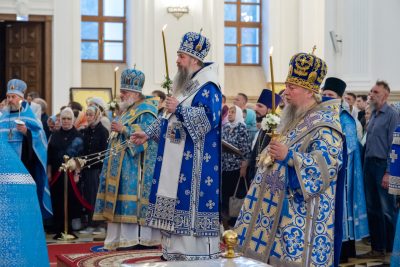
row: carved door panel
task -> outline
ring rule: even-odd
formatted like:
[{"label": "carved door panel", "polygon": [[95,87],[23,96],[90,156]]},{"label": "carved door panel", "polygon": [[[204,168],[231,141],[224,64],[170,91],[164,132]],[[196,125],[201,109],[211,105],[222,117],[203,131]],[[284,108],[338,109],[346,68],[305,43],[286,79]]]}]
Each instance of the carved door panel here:
[{"label": "carved door panel", "polygon": [[24,80],[27,84],[28,88],[27,92],[32,91],[38,92],[41,96],[45,95],[44,87],[43,62],[43,54],[42,50],[44,46],[43,44],[44,40],[43,35],[43,24],[39,22],[11,22],[7,24],[6,31],[7,40],[6,43],[6,79],[7,81],[13,78],[18,78]]}]

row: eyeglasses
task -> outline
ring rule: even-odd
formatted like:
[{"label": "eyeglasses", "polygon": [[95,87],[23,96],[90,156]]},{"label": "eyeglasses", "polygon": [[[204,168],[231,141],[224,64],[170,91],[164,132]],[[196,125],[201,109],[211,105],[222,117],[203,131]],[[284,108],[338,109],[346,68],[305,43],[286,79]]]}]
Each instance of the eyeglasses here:
[{"label": "eyeglasses", "polygon": [[62,120],[72,120],[72,118],[68,117],[63,117]]}]

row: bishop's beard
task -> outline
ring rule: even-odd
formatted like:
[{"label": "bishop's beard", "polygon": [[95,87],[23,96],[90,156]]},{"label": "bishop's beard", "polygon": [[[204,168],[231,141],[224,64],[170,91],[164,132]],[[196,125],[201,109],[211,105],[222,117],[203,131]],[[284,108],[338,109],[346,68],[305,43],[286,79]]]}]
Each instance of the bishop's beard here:
[{"label": "bishop's beard", "polygon": [[133,98],[129,98],[125,100],[120,102],[119,105],[119,111],[122,112],[123,112],[127,111],[129,107],[135,103],[135,102]]},{"label": "bishop's beard", "polygon": [[182,95],[187,88],[188,85],[192,77],[193,73],[193,72],[188,69],[189,68],[178,67],[178,71],[175,76],[173,80],[173,84],[172,89],[173,96],[177,96]]},{"label": "bishop's beard", "polygon": [[16,105],[11,104],[9,103],[4,109],[4,111],[10,112],[11,111],[18,111],[19,109],[20,108]]},{"label": "bishop's beard", "polygon": [[291,104],[286,104],[281,114],[281,119],[280,123],[277,128],[278,132],[283,134],[287,132],[288,130],[292,130],[290,128],[294,127],[293,122],[297,122],[300,118],[304,117],[307,112],[309,111],[309,107],[297,107]]}]

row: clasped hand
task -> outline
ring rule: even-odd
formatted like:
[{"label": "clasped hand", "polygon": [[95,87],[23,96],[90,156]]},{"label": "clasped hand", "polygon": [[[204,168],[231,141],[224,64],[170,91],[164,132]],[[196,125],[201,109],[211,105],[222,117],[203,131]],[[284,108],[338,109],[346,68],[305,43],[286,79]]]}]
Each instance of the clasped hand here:
[{"label": "clasped hand", "polygon": [[27,128],[25,124],[17,124],[16,127],[16,129],[24,135],[26,135],[27,132]]},{"label": "clasped hand", "polygon": [[117,132],[120,133],[122,129],[123,125],[121,123],[113,121],[111,124],[111,131]]},{"label": "clasped hand", "polygon": [[171,113],[175,113],[177,107],[179,103],[179,102],[175,97],[171,96],[167,96],[165,103],[165,106],[168,112]]},{"label": "clasped hand", "polygon": [[134,132],[130,137],[130,141],[136,145],[141,145],[145,143],[148,139],[148,137],[146,133],[141,131],[137,131],[139,132]]},{"label": "clasped hand", "polygon": [[271,141],[268,146],[268,151],[269,153],[274,159],[279,160],[281,161],[285,159],[288,153],[288,148],[286,145],[279,142],[275,140],[271,140]]}]

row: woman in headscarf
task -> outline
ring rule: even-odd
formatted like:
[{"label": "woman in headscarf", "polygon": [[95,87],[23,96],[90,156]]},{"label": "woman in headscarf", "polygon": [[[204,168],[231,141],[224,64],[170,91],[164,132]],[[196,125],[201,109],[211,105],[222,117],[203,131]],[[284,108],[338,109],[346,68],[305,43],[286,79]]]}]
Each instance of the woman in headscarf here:
[{"label": "woman in headscarf", "polygon": [[256,114],[254,110],[249,108],[248,108],[244,110],[245,112],[245,122],[248,132],[250,140],[250,143],[252,143],[256,134],[258,131],[259,130],[256,125]]},{"label": "woman in headscarf", "polygon": [[[233,150],[224,149],[222,155],[222,206],[221,210],[223,223],[225,228],[229,226],[233,227],[237,218],[230,218],[229,213],[229,197],[233,196],[235,189],[240,177],[245,177],[245,164],[250,155],[251,146],[247,129],[243,117],[243,112],[239,107],[234,105],[235,106],[230,107],[228,113],[228,122],[222,127],[222,140],[232,146],[237,148],[238,151],[234,152]],[[240,194],[244,195],[247,193],[245,189],[244,180],[243,178],[240,185],[239,183]]]},{"label": "woman in headscarf", "polygon": [[[83,149],[83,143],[82,136],[74,126],[74,114],[70,107],[62,110],[60,114],[61,126],[60,130],[53,133],[48,145],[48,173],[51,190],[51,194],[54,217],[54,229],[57,233],[54,239],[60,238],[64,228],[64,174],[59,172],[59,168],[65,160],[63,159],[64,155],[71,157],[75,157],[80,155]],[[80,218],[81,212],[81,205],[79,199],[81,196],[72,175],[69,176],[68,191],[68,209],[69,227],[71,228],[72,219],[76,219]]]},{"label": "woman in headscarf", "polygon": [[[86,118],[89,126],[82,131],[84,146],[83,155],[91,155],[103,151],[107,149],[107,141],[109,134],[108,130],[101,123],[102,113],[99,107],[95,105],[90,105],[86,111]],[[95,206],[96,197],[99,184],[99,176],[103,165],[99,158],[95,160],[88,162],[88,166],[82,170],[80,174],[76,171],[75,175],[81,178],[76,177],[75,180],[79,180],[81,190],[84,198],[91,206]],[[100,224],[92,221],[93,209],[85,208],[84,210],[88,220],[87,227],[79,233],[83,234],[92,234],[97,226],[98,228]]]},{"label": "woman in headscarf", "polygon": [[107,105],[105,101],[100,97],[91,97],[86,100],[87,106],[96,106],[100,109],[101,115],[100,121],[104,127],[108,130],[109,134],[111,131],[111,122],[107,115]]}]

